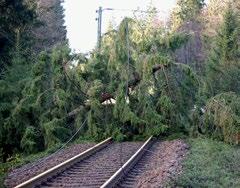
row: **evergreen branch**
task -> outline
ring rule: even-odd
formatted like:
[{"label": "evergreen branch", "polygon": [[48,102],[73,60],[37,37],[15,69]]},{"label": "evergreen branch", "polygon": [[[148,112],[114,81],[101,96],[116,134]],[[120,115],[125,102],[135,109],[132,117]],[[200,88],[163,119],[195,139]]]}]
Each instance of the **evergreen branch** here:
[{"label": "evergreen branch", "polygon": [[81,87],[77,84],[76,84],[74,80],[72,79],[71,78],[68,74],[65,66],[63,66],[64,70],[64,73],[65,75],[69,80],[75,87],[75,88],[79,89],[77,90],[80,91],[81,94],[87,98],[87,94],[86,93],[82,91]]}]

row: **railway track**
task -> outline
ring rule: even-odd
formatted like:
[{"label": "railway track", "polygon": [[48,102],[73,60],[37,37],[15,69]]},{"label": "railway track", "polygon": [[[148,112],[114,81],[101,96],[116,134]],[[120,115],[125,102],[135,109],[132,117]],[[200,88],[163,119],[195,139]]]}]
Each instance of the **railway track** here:
[{"label": "railway track", "polygon": [[143,149],[149,145],[151,139],[149,139],[147,143],[135,142],[131,142],[115,143],[110,138],[93,147],[78,155],[38,175],[16,186],[15,188],[42,187],[40,188],[53,187],[102,187],[106,181],[107,183],[111,179],[112,184],[112,175],[116,172],[120,172],[117,177],[121,178],[123,174],[123,170],[125,171],[130,168],[143,153]]},{"label": "railway track", "polygon": [[[123,163],[134,154],[134,153],[141,145],[141,143],[134,143],[136,144],[130,143],[126,143],[113,143],[109,145],[105,148],[93,155],[81,161],[76,163],[71,167],[63,172],[53,177],[47,181],[43,183],[39,187],[43,188],[52,187],[84,187],[99,188],[106,181],[120,168],[122,163]],[[121,149],[121,154],[120,152]]]},{"label": "railway track", "polygon": [[128,173],[123,176],[121,180],[117,183],[117,187],[122,188],[133,188],[138,187],[141,185],[140,181],[142,177],[143,177],[145,172],[151,171],[154,167],[157,167],[157,164],[153,166],[151,165],[149,165],[149,161],[151,161],[156,157],[155,154],[156,150],[158,149],[161,142],[155,142],[148,150],[137,163]]},{"label": "railway track", "polygon": [[117,187],[118,188],[133,188],[144,187],[161,188],[168,187],[166,183],[176,178],[181,172],[181,162],[184,158],[189,147],[187,144],[180,140],[170,141],[163,141],[165,142],[155,140],[151,142],[148,146],[143,148],[142,155],[140,154],[138,158],[131,166],[126,168],[124,172],[121,176],[117,177],[115,173],[101,188]]},{"label": "railway track", "polygon": [[[132,142],[114,143],[110,138],[100,143],[80,154],[46,171],[15,187],[16,188],[24,188],[33,187],[37,188],[62,187],[67,187],[107,188],[117,187],[122,188],[128,188],[141,187],[141,185],[148,185],[144,187],[152,186],[152,180],[155,179],[155,187],[159,187],[165,179],[171,176],[178,167],[178,159],[183,157],[186,152],[187,145],[180,141],[171,142],[167,141],[166,142],[154,141],[151,136],[145,143],[137,142]],[[153,171],[157,169],[156,175]]]}]

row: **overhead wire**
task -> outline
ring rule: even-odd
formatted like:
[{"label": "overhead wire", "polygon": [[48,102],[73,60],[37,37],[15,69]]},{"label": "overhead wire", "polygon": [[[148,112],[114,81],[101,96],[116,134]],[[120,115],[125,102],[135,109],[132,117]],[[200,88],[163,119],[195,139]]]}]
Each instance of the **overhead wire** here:
[{"label": "overhead wire", "polygon": [[[152,13],[152,11],[137,9],[125,9],[121,8],[123,9],[119,8],[103,8],[103,12],[104,10],[113,11],[120,11],[131,12],[138,13],[136,12],[142,13],[146,13],[147,14]],[[160,13],[169,13],[167,11],[161,10],[162,11],[158,10],[156,10],[153,12]]]},{"label": "overhead wire", "polygon": [[[127,64],[127,76],[126,87],[126,91],[125,95],[127,98],[128,94],[128,90],[129,74],[129,70],[130,66],[137,68],[134,65],[130,64],[130,52],[129,35],[128,22],[126,28],[126,32],[127,50],[127,57],[128,55]],[[81,129],[85,124],[87,120],[88,119],[85,119],[81,126],[77,130],[68,141],[63,144],[57,151],[45,158],[44,158],[45,160],[44,161],[50,157],[51,156],[59,152],[70,142],[71,142],[74,137],[78,134]],[[138,10],[121,9],[113,9],[113,10],[130,11],[136,12]],[[32,54],[31,53],[32,58],[37,61],[37,60],[36,56],[32,56]],[[68,62],[68,63],[72,61],[74,57],[72,57]],[[66,74],[66,75],[71,82],[70,76]],[[148,13],[150,12],[144,11],[139,11],[144,13]],[[80,89],[79,88],[79,87],[74,84],[76,88]],[[11,40],[14,44],[14,41],[9,39],[10,42]],[[122,148],[121,149],[121,156],[122,154]],[[28,49],[27,49],[23,51],[30,50]],[[121,158],[121,162],[122,164],[122,160]],[[19,47],[22,48],[22,46]],[[29,52],[28,54],[30,54]],[[122,147],[122,145],[120,146]],[[105,114],[106,116],[106,113]],[[121,157],[122,159],[122,156]]]}]

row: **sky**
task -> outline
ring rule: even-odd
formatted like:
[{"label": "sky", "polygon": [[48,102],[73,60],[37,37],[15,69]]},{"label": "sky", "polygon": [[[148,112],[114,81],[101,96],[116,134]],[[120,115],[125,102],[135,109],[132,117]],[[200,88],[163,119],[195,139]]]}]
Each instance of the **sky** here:
[{"label": "sky", "polygon": [[[69,40],[70,47],[77,52],[85,53],[90,51],[96,46],[97,36],[97,20],[96,22],[97,15],[96,11],[100,5],[104,8],[125,9],[135,9],[146,10],[148,6],[151,3],[158,9],[160,16],[166,18],[170,11],[174,6],[176,0],[89,0],[85,1],[81,0],[65,0],[63,5],[65,10],[65,24],[67,28],[67,37]],[[133,16],[132,12],[130,11],[114,10],[116,11],[103,11],[103,19],[102,33],[105,32],[110,21],[114,20],[116,24],[119,24],[122,19],[126,16]]]}]

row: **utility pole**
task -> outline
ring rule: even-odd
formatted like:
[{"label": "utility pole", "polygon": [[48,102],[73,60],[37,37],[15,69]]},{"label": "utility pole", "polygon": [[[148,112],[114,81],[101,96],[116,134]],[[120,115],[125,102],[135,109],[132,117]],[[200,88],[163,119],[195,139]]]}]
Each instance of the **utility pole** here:
[{"label": "utility pole", "polygon": [[100,6],[98,10],[95,12],[98,13],[98,18],[95,19],[98,21],[97,39],[97,44],[99,50],[101,47],[101,34],[102,30],[101,32],[102,26],[102,12],[103,10],[101,6]]},{"label": "utility pole", "polygon": [[97,22],[98,20],[97,36],[97,47],[99,51],[101,48],[102,30],[102,17],[103,11],[125,11],[136,12],[147,13],[151,13],[148,11],[136,10],[126,9],[122,9],[106,8],[102,8],[101,5],[97,11],[96,9],[96,12],[98,15],[96,19]]}]

